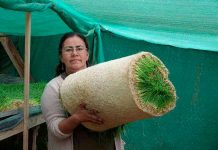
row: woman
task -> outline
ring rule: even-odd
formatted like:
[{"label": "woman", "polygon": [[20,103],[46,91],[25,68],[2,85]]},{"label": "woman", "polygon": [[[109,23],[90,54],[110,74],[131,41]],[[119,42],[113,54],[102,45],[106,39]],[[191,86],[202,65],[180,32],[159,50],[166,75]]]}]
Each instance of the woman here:
[{"label": "woman", "polygon": [[[80,124],[83,122],[91,122],[100,125],[104,123],[103,118],[99,117],[97,110],[86,110],[86,104],[81,104],[78,109],[74,114],[70,115],[64,109],[60,101],[60,96],[59,89],[65,77],[70,74],[74,73],[83,69],[87,68],[87,63],[89,56],[88,49],[88,45],[86,39],[82,35],[75,33],[66,33],[61,39],[59,46],[59,54],[60,62],[58,66],[56,71],[58,76],[49,82],[46,86],[42,95],[41,100],[42,111],[48,128],[48,149],[51,150],[119,150],[123,149],[123,143],[119,136],[110,136],[109,132],[112,132],[112,130],[101,133],[94,132],[87,129]],[[103,137],[106,140],[102,140]]]}]

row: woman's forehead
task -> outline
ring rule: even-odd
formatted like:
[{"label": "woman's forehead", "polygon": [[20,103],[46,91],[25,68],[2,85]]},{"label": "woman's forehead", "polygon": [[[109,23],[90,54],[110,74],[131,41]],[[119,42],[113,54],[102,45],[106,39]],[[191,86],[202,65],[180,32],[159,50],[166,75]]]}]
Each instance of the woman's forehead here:
[{"label": "woman's forehead", "polygon": [[72,36],[74,37],[70,37],[65,40],[63,44],[63,46],[70,46],[68,45],[72,46],[81,45],[85,45],[85,41],[84,43],[83,39],[81,39],[81,38],[77,36]]}]

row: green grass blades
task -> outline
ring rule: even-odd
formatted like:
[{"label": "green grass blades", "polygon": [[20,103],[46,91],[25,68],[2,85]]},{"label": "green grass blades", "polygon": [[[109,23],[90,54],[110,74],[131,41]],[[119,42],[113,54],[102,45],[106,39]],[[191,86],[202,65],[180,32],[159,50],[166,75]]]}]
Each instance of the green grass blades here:
[{"label": "green grass blades", "polygon": [[[17,84],[0,84],[0,112],[5,111],[16,109],[19,107],[21,107],[23,102],[24,96],[24,84],[19,83]],[[46,84],[47,83],[40,82],[42,83],[31,83],[30,86],[30,105],[36,105],[40,104],[40,98],[44,88]]]},{"label": "green grass blades", "polygon": [[172,89],[172,88],[167,79],[168,73],[164,65],[158,60],[154,58],[146,56],[138,60],[136,64],[135,72],[136,74],[136,88],[141,99],[143,104],[147,105],[151,105],[153,107],[158,111],[165,109],[168,105],[169,104],[176,100],[175,99]]}]

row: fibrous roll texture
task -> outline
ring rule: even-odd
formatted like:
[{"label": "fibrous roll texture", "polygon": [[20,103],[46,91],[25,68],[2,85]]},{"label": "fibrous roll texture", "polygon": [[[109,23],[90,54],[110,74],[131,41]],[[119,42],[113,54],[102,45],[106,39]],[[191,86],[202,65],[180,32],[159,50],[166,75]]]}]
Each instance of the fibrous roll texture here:
[{"label": "fibrous roll texture", "polygon": [[162,62],[156,57],[150,53],[146,52],[142,52],[137,54],[110,61],[90,67],[68,76],[63,83],[60,90],[62,103],[68,112],[72,114],[76,111],[81,103],[86,103],[88,109],[95,109],[99,111],[99,115],[104,119],[104,125],[96,125],[92,123],[83,123],[84,126],[95,131],[103,131],[120,125],[138,120],[155,116],[160,116],[170,111],[175,107],[176,99],[176,94],[175,89],[171,82],[168,79],[168,71]]}]

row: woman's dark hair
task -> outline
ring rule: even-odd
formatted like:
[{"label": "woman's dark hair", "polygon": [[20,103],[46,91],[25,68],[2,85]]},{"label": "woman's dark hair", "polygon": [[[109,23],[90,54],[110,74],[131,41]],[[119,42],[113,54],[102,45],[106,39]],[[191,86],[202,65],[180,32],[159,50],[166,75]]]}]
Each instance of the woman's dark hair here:
[{"label": "woman's dark hair", "polygon": [[[71,37],[72,37],[76,36],[80,38],[84,41],[87,51],[88,51],[89,47],[88,48],[88,43],[85,37],[82,35],[78,33],[72,32],[68,32],[70,33],[65,33],[60,40],[58,50],[59,56],[61,56],[62,52],[63,44],[65,40]],[[66,70],[65,64],[60,61],[59,62],[59,63],[56,68],[56,76],[57,76],[65,72]],[[88,66],[88,62],[86,62],[87,67]]]}]

